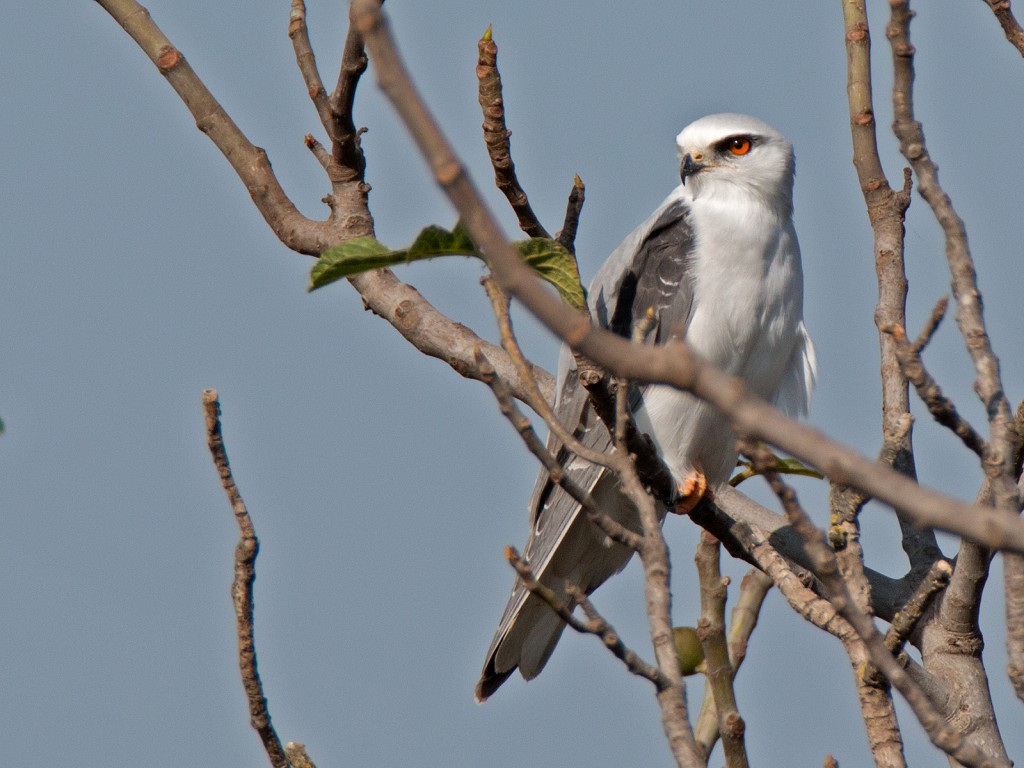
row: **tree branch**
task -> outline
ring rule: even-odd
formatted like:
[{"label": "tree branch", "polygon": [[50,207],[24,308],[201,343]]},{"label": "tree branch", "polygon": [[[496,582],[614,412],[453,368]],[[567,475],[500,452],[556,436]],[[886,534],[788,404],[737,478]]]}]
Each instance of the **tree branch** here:
[{"label": "tree branch", "polygon": [[828,590],[829,601],[855,630],[867,648],[872,662],[902,694],[928,734],[933,744],[966,766],[1003,766],[1009,768],[1012,764],[1004,754],[985,752],[971,737],[948,725],[945,718],[921,688],[906,672],[887,649],[870,616],[860,611],[851,597],[841,575],[833,552],[829,549],[821,532],[817,530],[799,503],[795,493],[771,467],[772,456],[769,452],[747,447],[744,451],[761,471],[783,505],[788,519],[803,539],[809,554],[815,562],[815,571]]},{"label": "tree branch", "polygon": [[333,137],[332,123],[333,117],[328,96],[322,82],[311,45],[306,22],[306,10],[304,0],[292,0],[289,21],[288,33],[293,43],[297,63],[306,85],[308,94],[320,118],[321,123],[329,137]]},{"label": "tree branch", "polygon": [[894,506],[902,517],[921,528],[934,527],[953,532],[993,547],[1024,551],[1024,521],[1009,519],[1005,513],[959,502],[927,489],[834,442],[812,428],[787,417],[747,391],[742,383],[704,364],[685,344],[635,345],[595,326],[548,291],[504,238],[406,73],[375,0],[354,0],[353,19],[363,35],[376,66],[379,83],[406,124],[437,180],[455,205],[474,240],[486,254],[495,277],[506,291],[523,303],[547,327],[576,350],[623,377],[639,383],[661,382],[691,392],[715,406],[743,433],[759,437],[820,470],[833,480],[858,488]]},{"label": "tree branch", "polygon": [[[853,149],[853,159],[873,234],[873,249],[879,297],[874,316],[876,326],[905,325],[906,301],[908,287],[904,259],[904,219],[910,204],[910,174],[905,171],[903,188],[899,191],[892,190],[883,170],[878,152],[873,104],[870,56],[870,38],[865,5],[857,0],[842,0],[847,57],[847,89]],[[882,396],[882,435],[895,432],[898,420],[909,411],[909,395],[907,382],[896,360],[891,340],[879,331]],[[909,525],[901,518],[902,546],[915,570],[922,572],[940,555],[934,534]],[[916,470],[913,452],[912,433],[908,432],[904,443],[894,457],[893,469],[916,480]]]},{"label": "tree branch", "polygon": [[234,513],[240,532],[240,538],[234,555],[234,579],[231,591],[235,608],[238,645],[238,655],[241,675],[249,706],[251,724],[260,737],[268,757],[274,768],[289,768],[289,761],[272,723],[257,667],[253,618],[253,586],[255,578],[255,561],[258,554],[259,544],[251,519],[232,475],[224,444],[220,420],[220,406],[216,389],[206,389],[202,396],[209,450]]},{"label": "tree branch", "polygon": [[540,583],[515,548],[506,547],[506,558],[516,571],[527,590],[547,604],[569,627],[582,634],[591,634],[597,636],[615,657],[620,659],[631,673],[649,680],[659,690],[671,688],[673,684],[671,679],[667,677],[657,668],[644,661],[633,651],[626,646],[612,626],[598,614],[584,593],[572,585],[567,585],[571,595],[584,610],[588,617],[586,622],[580,621],[565,602],[559,599],[554,591]]},{"label": "tree branch", "polygon": [[705,531],[701,536],[695,557],[700,586],[701,615],[696,629],[704,652],[707,680],[718,715],[718,724],[727,765],[731,768],[744,768],[749,765],[744,738],[745,724],[739,713],[733,686],[734,669],[730,661],[725,632],[725,610],[728,579],[722,577],[720,569],[720,548],[718,540]]},{"label": "tree branch", "polygon": [[909,342],[904,329],[896,325],[882,327],[883,332],[892,337],[901,369],[914,386],[918,395],[936,421],[957,435],[965,446],[979,457],[983,463],[991,460],[991,449],[985,440],[966,419],[961,416],[953,402],[944,396],[940,387],[925,367],[919,352],[915,349],[917,345]]},{"label": "tree branch", "polygon": [[585,186],[577,174],[567,201],[566,211],[562,228],[556,236],[557,241],[571,253],[575,255],[575,242],[580,216],[585,200]]},{"label": "tree branch", "polygon": [[990,7],[1001,27],[1008,41],[1012,45],[1024,56],[1024,31],[1012,12],[1010,0],[985,0],[986,4]]},{"label": "tree branch", "polygon": [[[728,632],[728,651],[734,679],[745,658],[749,639],[757,624],[763,601],[774,583],[768,575],[754,567],[741,580],[739,598],[732,612]],[[694,727],[695,741],[705,755],[709,755],[719,737],[718,711],[713,694],[709,686],[705,686],[701,709]]]},{"label": "tree branch", "polygon": [[[982,495],[987,497],[1009,517],[1019,520],[1020,500],[1016,484],[1016,458],[1021,448],[1021,442],[1001,380],[1000,366],[986,330],[981,296],[963,222],[939,183],[937,167],[929,156],[921,123],[915,119],[913,104],[914,48],[910,41],[909,26],[913,14],[906,0],[892,0],[890,22],[886,30],[891,43],[894,71],[894,132],[900,143],[900,150],[913,167],[919,181],[919,192],[931,208],[945,236],[947,261],[951,272],[953,293],[957,305],[956,320],[976,372],[974,387],[989,417],[988,453],[983,465],[987,485]],[[1019,588],[1024,582],[1024,557],[1007,554],[1004,569],[1004,595],[1006,603],[1008,668],[1012,681],[1017,677],[1015,671],[1024,670],[1024,595]],[[987,577],[988,553],[975,550],[976,542],[963,544],[948,594],[975,594],[979,602],[983,583]],[[973,684],[967,693],[977,711],[973,713],[979,727],[987,728],[989,742],[1001,745],[987,688],[979,685],[979,676],[984,677],[984,667],[971,662]],[[964,670],[958,670],[948,682],[965,679]],[[976,623],[977,606],[968,606],[973,617]],[[1014,688],[1024,701],[1023,685]],[[942,609],[940,619],[949,614]],[[963,579],[974,583],[962,584]]]},{"label": "tree branch", "polygon": [[484,139],[495,175],[496,186],[504,194],[516,215],[521,230],[530,237],[550,237],[530,205],[527,195],[519,183],[511,156],[510,140],[511,132],[506,126],[501,77],[497,65],[497,46],[492,37],[492,31],[489,26],[478,44],[479,55],[476,72],[479,83],[478,98],[483,114],[483,126]]}]

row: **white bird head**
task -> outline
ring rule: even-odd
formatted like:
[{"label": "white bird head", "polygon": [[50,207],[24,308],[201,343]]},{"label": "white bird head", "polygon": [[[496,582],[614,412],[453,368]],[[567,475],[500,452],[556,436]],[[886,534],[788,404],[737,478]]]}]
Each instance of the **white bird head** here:
[{"label": "white bird head", "polygon": [[680,159],[681,180],[695,200],[699,197],[730,197],[735,194],[754,194],[785,216],[792,210],[792,195],[795,161],[791,143],[777,131],[762,121],[746,115],[726,113],[706,116],[690,124],[676,138]]}]

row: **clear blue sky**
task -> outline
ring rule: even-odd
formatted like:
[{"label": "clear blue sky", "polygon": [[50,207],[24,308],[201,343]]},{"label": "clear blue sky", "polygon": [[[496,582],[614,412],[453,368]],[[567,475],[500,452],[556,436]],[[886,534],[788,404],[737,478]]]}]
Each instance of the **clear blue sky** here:
[{"label": "clear blue sky", "polygon": [[[0,174],[4,180],[0,309],[0,467],[0,713],[7,763],[20,766],[263,765],[238,680],[229,587],[236,528],[205,449],[199,395],[206,386],[220,389],[229,455],[263,543],[256,592],[260,667],[281,738],[306,742],[318,765],[563,766],[670,765],[650,686],[627,675],[593,638],[566,636],[542,677],[527,686],[517,677],[483,707],[471,693],[512,579],[501,548],[526,541],[526,504],[536,468],[481,386],[416,353],[343,283],[310,296],[304,292],[311,261],[279,245],[227,165],[147,59],[97,4],[82,2],[24,4],[0,30]],[[741,111],[764,118],[791,138],[797,150],[796,222],[804,253],[808,324],[818,343],[821,375],[812,422],[872,455],[880,444],[873,272],[868,224],[851,166],[840,3],[679,2],[650,7],[610,2],[392,2],[387,5],[408,63],[481,187],[490,185],[475,91],[476,39],[493,23],[519,174],[548,228],[557,229],[574,172],[588,184],[578,244],[585,278],[678,181],[673,137],[686,123],[712,111]],[[992,331],[1011,401],[1022,397],[1019,126],[1024,125],[1024,65],[982,2],[922,6],[912,31],[918,50],[918,109],[946,186],[968,225]],[[301,137],[320,129],[292,58],[286,2],[153,3],[149,10],[253,142],[266,148],[287,191],[307,215],[323,216],[324,179]],[[797,619],[777,594],[771,595],[737,685],[751,749],[759,765],[819,765],[829,750],[847,767],[870,763],[847,663],[837,642]],[[455,220],[370,78],[357,100],[379,239],[399,247],[424,225]],[[449,315],[494,338],[475,261],[452,259],[398,271]],[[911,326],[918,328],[949,283],[937,226],[918,197],[908,221]],[[917,422],[921,480],[966,499],[975,495],[981,472],[926,415]],[[991,681],[1011,756],[1024,754],[1018,707],[1005,681],[998,563],[983,607]],[[649,656],[638,569],[632,567],[597,593],[596,602],[632,645]],[[952,321],[927,353],[930,367],[965,412],[980,423],[968,362]],[[890,121],[886,3],[872,3],[877,102],[886,170],[895,182],[903,166],[885,129]],[[326,79],[333,79],[344,34],[345,3],[308,0],[313,42]],[[696,619],[691,526],[674,518],[666,528],[673,548],[676,623]],[[870,564],[895,576],[905,569],[887,509],[864,513]],[[557,345],[523,318],[522,338],[538,362],[552,366]],[[912,763],[942,762],[901,707]],[[817,520],[825,521],[824,493],[809,482],[800,487]],[[513,233],[512,216],[489,187],[488,195]]]}]

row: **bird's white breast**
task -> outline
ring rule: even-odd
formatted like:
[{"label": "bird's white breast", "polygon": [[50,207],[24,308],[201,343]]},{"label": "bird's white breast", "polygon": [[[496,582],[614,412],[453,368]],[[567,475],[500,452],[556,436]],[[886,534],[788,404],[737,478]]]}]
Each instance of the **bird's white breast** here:
[{"label": "bird's white breast", "polygon": [[[788,364],[802,314],[802,279],[798,244],[789,218],[782,219],[777,212],[748,198],[708,199],[698,198],[692,202],[692,221],[697,241],[692,272],[694,304],[685,340],[701,357],[733,376],[738,376],[759,396],[772,401]],[[638,425],[652,436],[679,480],[699,465],[712,485],[726,481],[735,463],[735,437],[728,423],[710,406],[685,393],[659,386],[647,388],[642,409],[637,414]]]}]

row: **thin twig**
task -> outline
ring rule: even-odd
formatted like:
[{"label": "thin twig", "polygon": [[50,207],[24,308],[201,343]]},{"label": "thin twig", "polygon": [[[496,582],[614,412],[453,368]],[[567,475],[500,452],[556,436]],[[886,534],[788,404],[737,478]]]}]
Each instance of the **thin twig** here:
[{"label": "thin twig", "polygon": [[502,347],[507,353],[523,383],[526,397],[521,399],[539,415],[554,435],[568,450],[586,461],[611,469],[620,466],[617,460],[610,455],[593,450],[579,442],[573,435],[558,419],[550,403],[536,384],[534,377],[535,367],[525,358],[512,326],[508,297],[492,277],[488,276],[481,280],[492,306],[495,315]]},{"label": "thin twig", "polygon": [[637,654],[626,646],[612,626],[598,614],[586,596],[578,588],[572,589],[567,584],[567,589],[577,602],[586,604],[587,621],[582,621],[575,616],[568,604],[561,600],[555,592],[539,582],[515,548],[506,547],[505,557],[516,571],[527,590],[547,604],[566,624],[579,633],[596,635],[601,640],[611,653],[622,661],[630,672],[651,681],[658,690],[670,688],[673,683],[659,669],[642,660]]},{"label": "thin twig", "polygon": [[240,671],[249,706],[251,726],[258,732],[271,764],[276,768],[289,768],[289,763],[282,745],[273,726],[257,668],[253,616],[253,586],[255,578],[255,561],[258,554],[259,544],[251,519],[232,475],[225,448],[220,420],[220,406],[216,389],[206,389],[202,398],[209,450],[239,527],[240,537],[234,556],[234,578],[231,591],[235,609]]},{"label": "thin twig", "polygon": [[952,567],[946,560],[940,560],[935,563],[910,599],[894,618],[885,636],[885,644],[892,654],[898,654],[918,623],[935,599],[948,585],[952,572]]},{"label": "thin twig", "polygon": [[918,337],[911,346],[915,353],[921,354],[929,343],[943,320],[948,307],[948,296],[942,296],[936,303],[928,320]]},{"label": "thin twig", "polygon": [[530,237],[550,237],[530,205],[527,195],[519,183],[511,156],[510,139],[511,133],[506,126],[501,77],[497,65],[497,46],[492,37],[492,31],[489,26],[478,44],[479,56],[476,71],[479,83],[478,98],[483,114],[483,129],[484,139],[495,175],[496,186],[504,194],[516,215],[520,228]]},{"label": "thin twig", "polygon": [[288,34],[292,41],[297,63],[307,88],[308,94],[320,118],[321,124],[332,139],[333,116],[327,94],[317,67],[314,53],[311,46],[306,21],[306,9],[304,0],[292,0],[289,21]]},{"label": "thin twig", "polygon": [[891,336],[894,342],[897,358],[904,373],[914,386],[917,393],[937,423],[947,428],[959,437],[963,444],[980,458],[983,464],[992,460],[991,449],[987,442],[959,412],[953,402],[943,394],[941,388],[925,367],[919,352],[914,351],[916,345],[909,342],[904,329],[899,326],[885,326],[882,331]]}]

